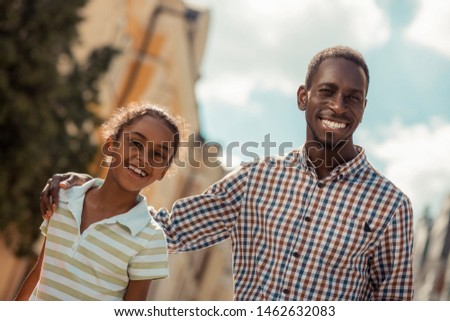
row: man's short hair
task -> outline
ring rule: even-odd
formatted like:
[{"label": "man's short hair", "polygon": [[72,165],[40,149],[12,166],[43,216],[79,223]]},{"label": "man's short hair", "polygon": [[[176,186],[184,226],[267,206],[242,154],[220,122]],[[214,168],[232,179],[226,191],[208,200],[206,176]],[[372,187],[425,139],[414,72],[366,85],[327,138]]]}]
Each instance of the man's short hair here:
[{"label": "man's short hair", "polygon": [[310,89],[312,81],[316,74],[318,70],[321,63],[325,60],[331,58],[341,58],[346,59],[353,62],[362,68],[365,74],[367,82],[366,89],[366,94],[367,94],[369,83],[369,72],[368,67],[362,54],[356,50],[352,48],[345,46],[335,46],[323,50],[319,52],[313,57],[308,66],[305,82],[306,88]]}]

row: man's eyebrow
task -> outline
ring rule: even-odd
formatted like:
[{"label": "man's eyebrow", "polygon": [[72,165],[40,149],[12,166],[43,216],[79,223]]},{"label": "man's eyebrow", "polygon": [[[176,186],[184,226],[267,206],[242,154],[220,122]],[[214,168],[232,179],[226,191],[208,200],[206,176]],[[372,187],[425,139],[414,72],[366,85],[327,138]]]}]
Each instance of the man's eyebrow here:
[{"label": "man's eyebrow", "polygon": [[[338,87],[335,83],[331,82],[322,82],[324,83],[320,83],[319,82],[318,87],[326,86],[324,87],[336,88]],[[352,92],[365,93],[365,90],[356,88],[350,88],[351,93]]]},{"label": "man's eyebrow", "polygon": [[318,84],[319,88],[321,86],[326,86],[330,87],[337,88],[337,85],[331,82],[322,82],[324,83],[320,83]]}]

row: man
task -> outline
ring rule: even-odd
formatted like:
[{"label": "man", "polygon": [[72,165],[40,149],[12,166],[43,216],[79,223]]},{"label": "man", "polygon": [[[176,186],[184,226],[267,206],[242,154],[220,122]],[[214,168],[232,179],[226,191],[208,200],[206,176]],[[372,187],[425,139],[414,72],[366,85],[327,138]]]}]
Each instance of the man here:
[{"label": "man", "polygon": [[[306,113],[307,130],[305,145],[283,157],[272,157],[241,167],[210,187],[203,194],[179,200],[174,204],[171,215],[164,209],[157,212],[150,208],[152,214],[164,228],[171,251],[190,251],[200,249],[230,238],[232,243],[235,300],[411,300],[413,296],[412,249],[413,244],[412,213],[410,201],[404,194],[370,165],[363,149],[353,143],[353,135],[363,117],[369,81],[368,68],[361,54],[349,47],[332,47],[319,52],[309,64],[305,84],[299,87],[297,95],[298,108]],[[65,174],[55,176],[42,192],[42,210],[44,214],[51,209],[50,196],[57,202],[57,184],[64,178],[70,186],[78,177]]]}]

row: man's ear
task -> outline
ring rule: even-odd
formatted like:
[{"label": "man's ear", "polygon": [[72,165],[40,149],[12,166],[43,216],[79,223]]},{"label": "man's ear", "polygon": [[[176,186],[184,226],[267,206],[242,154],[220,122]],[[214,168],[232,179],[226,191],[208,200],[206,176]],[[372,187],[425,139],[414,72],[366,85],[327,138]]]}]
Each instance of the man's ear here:
[{"label": "man's ear", "polygon": [[308,97],[308,92],[305,86],[306,85],[302,85],[298,88],[297,95],[297,100],[298,108],[303,111],[306,110],[307,101]]},{"label": "man's ear", "polygon": [[363,112],[360,122],[361,124],[364,116],[364,115],[367,104],[367,99],[365,99],[363,108]]}]

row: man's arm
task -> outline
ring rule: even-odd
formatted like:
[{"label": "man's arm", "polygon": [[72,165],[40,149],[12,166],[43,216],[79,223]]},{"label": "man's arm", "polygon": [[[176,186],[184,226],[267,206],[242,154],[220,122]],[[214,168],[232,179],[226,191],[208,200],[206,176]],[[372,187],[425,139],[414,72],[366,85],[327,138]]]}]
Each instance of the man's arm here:
[{"label": "man's arm", "polygon": [[380,245],[374,255],[374,261],[371,267],[372,278],[377,286],[377,289],[372,300],[412,300],[414,294],[413,271],[413,218],[410,200],[404,197],[394,216],[382,238]]},{"label": "man's arm", "polygon": [[48,219],[52,214],[56,207],[59,201],[59,192],[60,188],[67,189],[73,186],[81,185],[93,178],[87,174],[83,174],[71,172],[62,174],[56,174],[46,182],[48,183],[45,186],[40,195],[40,210],[43,217]]},{"label": "man's arm", "polygon": [[246,193],[246,187],[249,168],[241,168],[231,173],[207,189],[203,194],[189,197],[178,200],[173,206],[171,214],[164,209],[157,212],[154,217],[165,231],[169,249],[172,252],[192,251],[207,247],[215,244],[230,237],[231,231],[237,219],[241,212],[241,206]]}]

